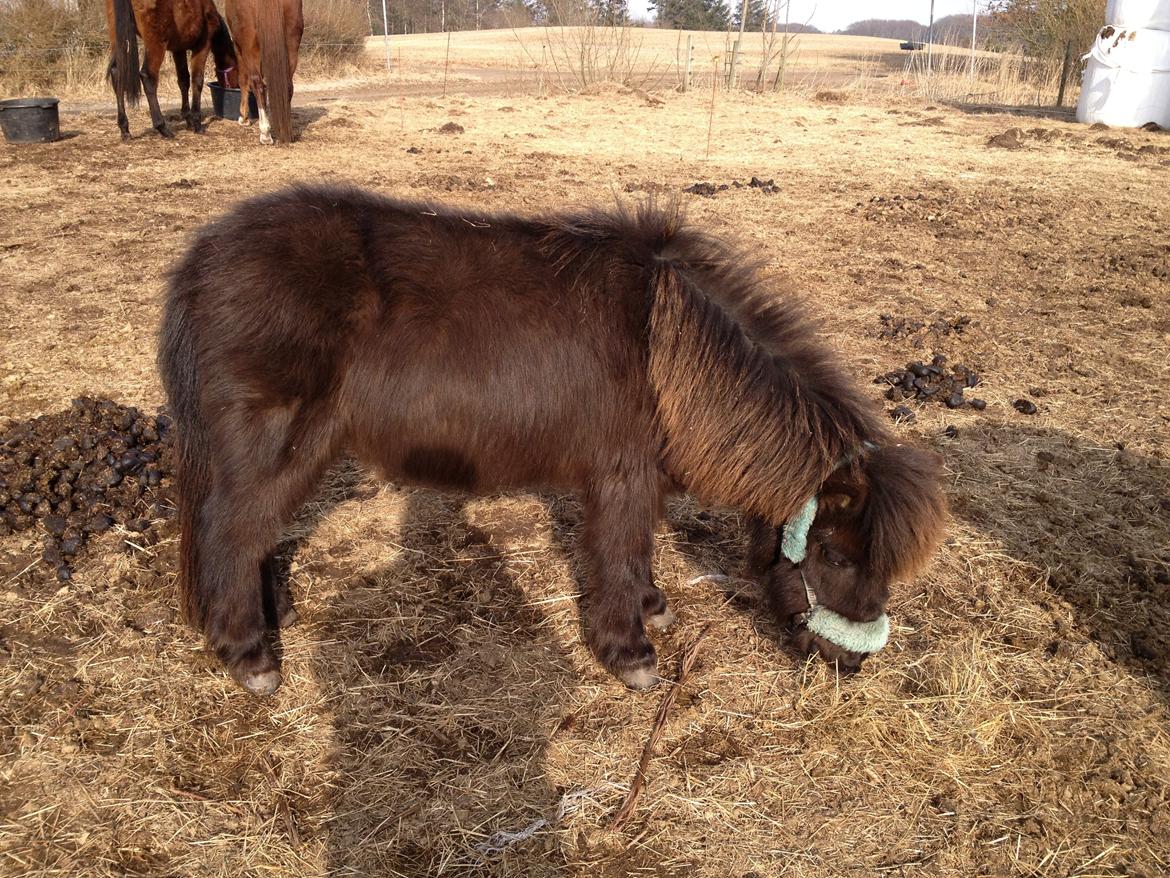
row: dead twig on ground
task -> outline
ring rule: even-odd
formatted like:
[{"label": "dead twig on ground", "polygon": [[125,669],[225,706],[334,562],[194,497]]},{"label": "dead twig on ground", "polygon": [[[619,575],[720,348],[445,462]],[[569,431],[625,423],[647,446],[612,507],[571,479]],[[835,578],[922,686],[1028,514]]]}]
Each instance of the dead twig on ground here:
[{"label": "dead twig on ground", "polygon": [[630,816],[645,785],[646,773],[657,745],[663,734],[668,715],[697,658],[702,641],[709,634],[710,626],[703,628],[683,652],[678,677],[675,683],[666,693],[659,707],[649,736],[644,747],[628,793],[610,823],[610,829],[618,830]]}]

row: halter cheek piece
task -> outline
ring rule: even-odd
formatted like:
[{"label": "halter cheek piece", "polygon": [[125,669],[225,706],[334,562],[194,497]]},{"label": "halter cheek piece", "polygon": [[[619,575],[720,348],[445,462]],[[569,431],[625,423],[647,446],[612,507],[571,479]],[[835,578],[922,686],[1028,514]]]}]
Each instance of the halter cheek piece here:
[{"label": "halter cheek piece", "polygon": [[[802,564],[807,558],[809,533],[818,509],[817,496],[808,499],[799,512],[784,524],[780,553],[798,568],[808,603],[808,609],[796,617],[797,622],[819,636],[848,651],[862,653],[876,652],[887,644],[889,633],[889,619],[885,613],[870,622],[855,622],[820,604],[806,577]],[[876,450],[876,445],[865,443],[862,450],[866,452]],[[842,465],[852,460],[852,455],[843,461]]]}]

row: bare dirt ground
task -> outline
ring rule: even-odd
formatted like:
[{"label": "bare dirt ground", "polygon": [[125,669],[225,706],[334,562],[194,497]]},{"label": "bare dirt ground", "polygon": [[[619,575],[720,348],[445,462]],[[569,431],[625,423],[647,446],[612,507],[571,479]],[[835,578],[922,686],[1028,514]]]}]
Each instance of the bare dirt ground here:
[{"label": "bare dirt ground", "polygon": [[[64,116],[67,139],[53,145],[0,146],[0,428],[64,409],[83,392],[153,411],[163,401],[153,362],[164,272],[195,228],[240,198],[295,180],[353,182],[389,194],[485,209],[540,210],[650,195],[682,197],[691,220],[765,255],[779,292],[798,289],[877,406],[909,405],[917,419],[896,429],[944,453],[955,520],[931,572],[894,592],[892,645],[848,681],[789,653],[754,584],[692,582],[704,572],[737,573],[743,548],[738,515],[677,500],[658,538],[657,573],[681,620],[657,641],[665,672],[704,623],[715,627],[672,714],[635,816],[617,833],[606,828],[635,766],[661,696],[628,692],[594,665],[581,641],[573,545],[581,514],[572,498],[539,495],[469,498],[379,484],[341,467],[289,533],[290,576],[302,621],[283,636],[286,685],[267,703],[235,689],[176,615],[174,530],[161,518],[146,537],[122,522],[91,538],[66,583],[41,561],[45,523],[0,538],[0,873],[7,875],[785,875],[1164,875],[1170,867],[1170,251],[1170,142],[1165,134],[1092,130],[1059,119],[973,113],[911,99],[862,101],[843,93],[717,96],[707,153],[709,95],[596,87],[592,94],[537,96],[507,84],[463,94],[455,83],[448,97],[298,91],[295,145],[261,149],[254,131],[221,121],[167,143],[149,133],[144,109],[133,115],[134,140],[120,143],[111,109]],[[939,353],[978,372],[983,410],[887,397],[879,376]],[[711,196],[681,191],[710,182]]]}]

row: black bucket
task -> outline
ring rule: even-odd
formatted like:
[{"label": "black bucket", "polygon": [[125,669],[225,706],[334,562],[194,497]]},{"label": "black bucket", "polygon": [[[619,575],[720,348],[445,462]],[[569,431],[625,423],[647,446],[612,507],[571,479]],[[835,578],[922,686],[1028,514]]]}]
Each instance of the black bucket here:
[{"label": "black bucket", "polygon": [[55,98],[20,98],[0,101],[0,126],[7,141],[17,143],[53,142],[60,138],[58,106],[59,101]]},{"label": "black bucket", "polygon": [[[238,119],[240,106],[240,89],[225,87],[217,83],[210,83],[208,87],[211,93],[213,112],[218,118]],[[258,119],[258,110],[255,93],[249,92],[249,119]]]}]

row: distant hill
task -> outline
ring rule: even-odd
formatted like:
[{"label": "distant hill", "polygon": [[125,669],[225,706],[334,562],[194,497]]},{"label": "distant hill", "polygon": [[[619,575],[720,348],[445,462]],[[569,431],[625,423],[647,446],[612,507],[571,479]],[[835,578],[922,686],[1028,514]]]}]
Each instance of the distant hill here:
[{"label": "distant hill", "polygon": [[[848,35],[881,37],[901,40],[926,41],[928,32],[927,25],[911,20],[867,19],[853,23],[837,33]],[[963,46],[970,45],[971,17],[962,13],[939,18],[934,21],[933,39],[935,43]],[[990,16],[981,15],[978,20],[977,37],[978,46],[982,48],[1003,48],[1008,41],[1002,25]]]},{"label": "distant hill", "polygon": [[925,26],[911,20],[865,19],[851,24],[844,29],[838,32],[845,35],[866,36],[905,40],[925,40],[927,31]]}]

